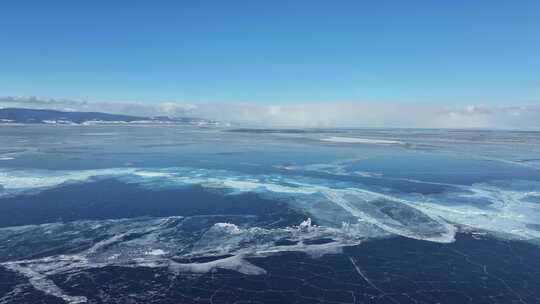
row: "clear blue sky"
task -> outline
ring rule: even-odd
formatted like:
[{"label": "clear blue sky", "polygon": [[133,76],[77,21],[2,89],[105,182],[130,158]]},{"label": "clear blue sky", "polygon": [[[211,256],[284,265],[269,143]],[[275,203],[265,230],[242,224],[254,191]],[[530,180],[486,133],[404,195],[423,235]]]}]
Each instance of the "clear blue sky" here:
[{"label": "clear blue sky", "polygon": [[540,1],[314,1],[233,1],[41,1],[2,1],[0,8],[0,95],[34,95],[59,98],[81,98],[98,101],[253,102],[263,104],[350,101],[513,104],[540,103]]}]

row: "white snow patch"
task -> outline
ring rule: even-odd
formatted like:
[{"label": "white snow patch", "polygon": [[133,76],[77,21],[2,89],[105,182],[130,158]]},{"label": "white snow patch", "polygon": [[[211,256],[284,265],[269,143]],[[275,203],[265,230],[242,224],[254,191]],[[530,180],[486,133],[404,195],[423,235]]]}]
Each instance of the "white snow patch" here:
[{"label": "white snow patch", "polygon": [[218,268],[230,270],[239,272],[243,274],[250,275],[259,275],[266,274],[265,270],[248,262],[242,256],[238,255],[239,256],[233,256],[213,261],[204,263],[182,263],[170,262],[169,269],[173,272],[177,273],[181,272],[202,273],[206,273],[214,270]]},{"label": "white snow patch", "polygon": [[394,140],[372,139],[364,138],[348,137],[344,137],[332,136],[334,137],[324,138],[320,140],[322,141],[338,143],[353,143],[372,144],[401,144],[404,142]]},{"label": "white snow patch", "polygon": [[152,249],[145,252],[145,255],[156,256],[160,256],[168,254],[169,253],[161,249]]}]

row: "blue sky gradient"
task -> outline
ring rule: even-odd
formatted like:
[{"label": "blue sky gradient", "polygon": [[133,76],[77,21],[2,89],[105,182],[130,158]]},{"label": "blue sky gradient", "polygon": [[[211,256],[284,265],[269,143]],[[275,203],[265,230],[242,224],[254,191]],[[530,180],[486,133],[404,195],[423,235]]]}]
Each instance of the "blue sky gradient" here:
[{"label": "blue sky gradient", "polygon": [[0,8],[0,96],[39,96],[107,101],[123,101],[155,103],[169,101],[196,103],[220,102],[288,105],[310,103],[348,102],[454,104],[540,104],[540,1],[146,1],[3,1]]}]

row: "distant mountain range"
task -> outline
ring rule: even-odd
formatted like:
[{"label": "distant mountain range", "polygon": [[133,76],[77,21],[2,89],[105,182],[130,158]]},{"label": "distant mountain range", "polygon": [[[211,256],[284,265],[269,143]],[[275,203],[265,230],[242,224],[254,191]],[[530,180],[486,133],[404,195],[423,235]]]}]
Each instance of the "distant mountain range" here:
[{"label": "distant mountain range", "polygon": [[218,121],[187,117],[177,117],[173,118],[165,116],[150,117],[126,115],[97,112],[72,112],[44,109],[12,108],[0,108],[0,124],[50,124],[73,125],[115,124],[181,124],[203,126],[219,125]]}]

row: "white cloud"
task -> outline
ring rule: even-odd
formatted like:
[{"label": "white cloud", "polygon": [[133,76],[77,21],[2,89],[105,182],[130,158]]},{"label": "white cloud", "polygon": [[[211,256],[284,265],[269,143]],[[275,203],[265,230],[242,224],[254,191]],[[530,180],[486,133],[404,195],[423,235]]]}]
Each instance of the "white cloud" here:
[{"label": "white cloud", "polygon": [[486,128],[509,129],[540,129],[540,106],[446,106],[419,104],[395,104],[355,103],[337,103],[335,104],[311,104],[276,106],[229,104],[208,104],[199,106],[196,113],[205,117],[254,125],[302,126],[307,127],[400,127],[423,128]]},{"label": "white cloud", "polygon": [[93,102],[63,99],[52,99],[32,97],[0,97],[0,106],[43,108],[49,108],[63,110],[96,111],[136,115],[155,116],[159,115],[200,117],[241,124],[257,126],[325,127],[389,127],[434,128],[485,128],[508,129],[540,129],[540,105],[509,106],[479,105],[457,106],[426,104],[351,103],[301,104],[291,105],[271,105],[223,103],[202,103],[198,104],[167,102],[155,104],[147,103]]},{"label": "white cloud", "polygon": [[197,106],[192,104],[183,104],[171,102],[166,102],[158,104],[158,111],[166,115],[167,114],[171,114],[173,115],[177,113],[188,113],[197,109]]}]

